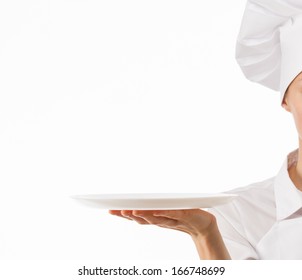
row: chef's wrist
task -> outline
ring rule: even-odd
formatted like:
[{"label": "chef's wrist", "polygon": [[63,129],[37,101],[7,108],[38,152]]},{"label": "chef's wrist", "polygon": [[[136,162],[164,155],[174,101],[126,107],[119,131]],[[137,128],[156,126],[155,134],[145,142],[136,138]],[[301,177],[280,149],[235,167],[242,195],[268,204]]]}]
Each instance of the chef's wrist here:
[{"label": "chef's wrist", "polygon": [[204,229],[197,234],[191,235],[197,249],[200,259],[209,260],[226,260],[231,258],[225,245],[222,237],[219,230],[215,217],[214,217],[211,223],[205,232]]},{"label": "chef's wrist", "polygon": [[195,231],[191,233],[191,237],[192,237],[194,241],[195,239],[199,240],[210,241],[214,237],[220,234],[215,216],[213,215],[212,214],[211,220],[208,226],[204,227],[200,228],[202,229],[197,228],[196,231]]}]

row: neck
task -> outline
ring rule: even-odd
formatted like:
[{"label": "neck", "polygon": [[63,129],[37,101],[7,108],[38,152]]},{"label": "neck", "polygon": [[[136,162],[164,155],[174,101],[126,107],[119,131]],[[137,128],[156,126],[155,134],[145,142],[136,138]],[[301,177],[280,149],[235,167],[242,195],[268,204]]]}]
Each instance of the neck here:
[{"label": "neck", "polygon": [[289,169],[289,171],[288,169],[289,175],[292,181],[298,190],[302,191],[302,141],[300,138],[299,140],[299,146],[297,163],[292,165]]}]

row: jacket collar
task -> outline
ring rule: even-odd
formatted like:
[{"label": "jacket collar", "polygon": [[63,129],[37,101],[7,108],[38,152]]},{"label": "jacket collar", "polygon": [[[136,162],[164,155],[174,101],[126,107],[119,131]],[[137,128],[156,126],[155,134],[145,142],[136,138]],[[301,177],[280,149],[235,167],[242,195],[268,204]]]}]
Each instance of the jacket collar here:
[{"label": "jacket collar", "polygon": [[288,155],[275,179],[274,184],[275,197],[276,205],[276,216],[277,220],[282,220],[287,218],[299,210],[302,206],[302,198],[301,193],[295,186],[291,180],[288,173],[288,169],[291,165],[297,161],[298,153],[298,149],[292,152]]}]

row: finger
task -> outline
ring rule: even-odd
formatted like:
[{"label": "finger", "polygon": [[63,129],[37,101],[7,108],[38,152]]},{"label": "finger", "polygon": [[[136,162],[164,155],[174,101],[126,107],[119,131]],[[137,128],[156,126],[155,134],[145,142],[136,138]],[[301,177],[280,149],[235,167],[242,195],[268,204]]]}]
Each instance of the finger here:
[{"label": "finger", "polygon": [[[149,219],[150,221],[150,219],[154,220],[158,219],[157,220],[164,217],[164,218],[168,218],[169,217],[160,216],[162,215],[157,215],[155,211],[153,210],[134,210],[132,213],[133,216],[140,217],[145,219]],[[171,219],[170,217],[169,219]]]},{"label": "finger", "polygon": [[117,215],[120,216],[121,215],[121,211],[119,210],[109,210],[108,212],[113,215]]},{"label": "finger", "polygon": [[134,211],[133,212],[133,216],[138,217],[145,220],[147,223],[159,226],[170,228],[176,227],[178,223],[177,220],[176,220],[169,218],[157,216],[154,216],[154,211],[142,211],[136,210]]},{"label": "finger", "polygon": [[121,211],[119,210],[109,210],[108,212],[112,215],[118,216],[122,216],[121,213]]},{"label": "finger", "polygon": [[128,218],[135,221],[136,222],[143,225],[146,224],[148,224],[148,222],[144,219],[140,217],[133,215],[133,211],[129,210],[122,210],[121,213],[124,217]]},{"label": "finger", "polygon": [[207,213],[206,212],[202,210],[198,209],[181,209],[177,210],[157,210],[152,214],[156,217],[164,217],[181,221],[187,221],[189,217],[191,219],[192,217],[196,215],[200,215],[203,212]]},{"label": "finger", "polygon": [[109,210],[109,213],[112,215],[124,218],[129,220],[133,220],[129,218],[128,217],[124,215],[123,216],[121,212],[123,211],[120,210]]}]

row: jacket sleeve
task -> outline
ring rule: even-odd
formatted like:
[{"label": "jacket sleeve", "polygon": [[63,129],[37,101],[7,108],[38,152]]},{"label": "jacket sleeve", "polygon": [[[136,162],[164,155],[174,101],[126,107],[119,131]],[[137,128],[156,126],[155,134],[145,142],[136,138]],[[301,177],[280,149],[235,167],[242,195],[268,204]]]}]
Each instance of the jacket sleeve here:
[{"label": "jacket sleeve", "polygon": [[237,260],[255,260],[259,258],[253,246],[249,241],[246,236],[245,229],[242,224],[240,214],[235,204],[231,203],[225,205],[209,209],[208,211],[213,214],[216,218],[220,232],[222,236],[226,246],[232,259]]}]

